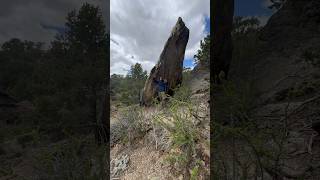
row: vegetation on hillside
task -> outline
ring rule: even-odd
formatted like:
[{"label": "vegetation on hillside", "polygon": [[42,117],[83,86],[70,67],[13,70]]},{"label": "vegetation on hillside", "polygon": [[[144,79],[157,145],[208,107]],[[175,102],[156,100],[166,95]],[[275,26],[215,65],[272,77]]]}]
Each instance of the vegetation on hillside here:
[{"label": "vegetation on hillside", "polygon": [[[212,110],[215,115],[215,121],[210,125],[215,129],[211,140],[213,143],[213,148],[217,149],[216,153],[213,154],[215,165],[213,170],[215,179],[220,179],[240,177],[242,179],[248,179],[249,172],[254,168],[256,169],[255,176],[253,177],[259,177],[263,171],[261,171],[261,156],[265,153],[262,147],[262,139],[266,137],[266,132],[259,131],[257,121],[250,118],[250,111],[254,97],[255,92],[253,90],[249,81],[241,81],[244,79],[236,79],[239,77],[233,77],[238,81],[224,81],[224,83],[220,85],[213,85],[213,95],[215,98],[215,108]],[[233,46],[232,73],[239,74],[245,69],[256,53],[256,46],[258,35],[260,30],[259,21],[257,18],[252,18],[234,17],[232,36]],[[243,158],[248,158],[248,164],[240,164],[241,154],[244,150],[247,154],[243,153]],[[243,142],[242,145],[235,142]],[[242,149],[249,147],[245,150]]]},{"label": "vegetation on hillside", "polygon": [[[103,105],[105,97],[108,73],[106,58],[110,55],[107,45],[108,39],[101,9],[85,2],[78,11],[71,11],[67,16],[64,31],[57,34],[54,40],[46,47],[44,43],[20,40],[15,38],[3,43],[0,50],[0,88],[23,104],[27,110],[16,112],[9,121],[2,120],[0,129],[2,158],[0,168],[5,170],[0,172],[0,176],[17,176],[12,169],[16,166],[13,159],[22,157],[27,161],[34,161],[34,169],[38,170],[35,175],[40,179],[99,179],[105,176],[105,165],[99,164],[99,159],[103,160],[105,155],[97,152],[96,143],[105,142],[107,133],[105,127],[107,118],[103,119],[104,110]],[[38,155],[27,158],[26,153],[28,148],[35,148]],[[88,171],[93,168],[103,168],[96,172]],[[16,144],[12,150],[10,144]],[[93,157],[97,161],[91,163]],[[51,148],[44,148],[51,144]]]},{"label": "vegetation on hillside", "polygon": [[210,34],[208,34],[204,39],[200,41],[200,49],[198,50],[196,55],[194,55],[195,60],[197,65],[199,65],[203,67],[209,67],[210,65]]},{"label": "vegetation on hillside", "polygon": [[17,39],[13,39],[7,42],[3,43],[0,52],[1,61],[0,80],[3,90],[8,93],[19,101],[29,101],[34,108],[34,112],[30,112],[33,117],[28,117],[30,122],[23,118],[16,121],[23,123],[28,126],[37,127],[42,132],[50,133],[49,131],[58,134],[65,130],[72,132],[86,132],[91,131],[93,125],[97,123],[99,110],[99,101],[101,101],[101,95],[105,89],[107,73],[106,68],[106,59],[108,55],[107,46],[107,36],[101,13],[99,8],[85,3],[78,12],[74,11],[70,12],[66,19],[65,33],[58,35],[49,48],[45,49],[44,44],[39,42],[24,41]]},{"label": "vegetation on hillside", "polygon": [[147,71],[143,70],[141,64],[137,63],[136,64],[131,66],[129,73],[125,76],[116,74],[111,75],[110,80],[110,100],[114,103],[120,103],[126,105],[138,104],[139,102],[139,97],[141,89],[144,87],[144,84],[147,78]]}]

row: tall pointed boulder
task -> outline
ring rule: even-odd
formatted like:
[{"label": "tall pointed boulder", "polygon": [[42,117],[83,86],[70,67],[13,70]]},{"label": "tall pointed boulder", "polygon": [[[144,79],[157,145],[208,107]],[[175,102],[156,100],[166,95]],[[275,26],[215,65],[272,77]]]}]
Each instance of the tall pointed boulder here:
[{"label": "tall pointed boulder", "polygon": [[145,84],[143,91],[142,100],[145,105],[151,105],[152,101],[157,95],[156,89],[157,89],[156,85],[153,81],[154,78],[158,79],[161,77],[167,80],[168,84],[169,93],[173,93],[172,90],[178,86],[182,81],[183,62],[185,53],[186,46],[188,42],[189,36],[189,29],[185,25],[180,16],[177,22],[173,28],[169,38],[166,43],[157,63],[152,69],[148,78]]}]

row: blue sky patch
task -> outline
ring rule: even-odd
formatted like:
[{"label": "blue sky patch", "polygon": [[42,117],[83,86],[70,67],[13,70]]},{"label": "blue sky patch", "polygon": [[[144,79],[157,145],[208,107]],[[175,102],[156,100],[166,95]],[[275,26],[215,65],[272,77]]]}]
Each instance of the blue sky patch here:
[{"label": "blue sky patch", "polygon": [[205,15],[205,30],[204,30],[206,34],[210,34],[210,17]]},{"label": "blue sky patch", "polygon": [[249,0],[251,1],[245,0],[235,0],[235,16],[256,16],[263,15],[268,16],[272,15],[273,11],[269,9],[266,5],[267,0]]},{"label": "blue sky patch", "polygon": [[184,59],[183,63],[183,67],[186,68],[191,68],[191,69],[195,66],[193,57],[192,59]]}]

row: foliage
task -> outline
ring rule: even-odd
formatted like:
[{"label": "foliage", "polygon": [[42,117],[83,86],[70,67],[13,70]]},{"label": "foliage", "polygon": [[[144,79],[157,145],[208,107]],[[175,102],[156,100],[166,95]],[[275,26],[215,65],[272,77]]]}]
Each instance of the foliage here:
[{"label": "foliage", "polygon": [[144,84],[147,78],[147,72],[143,70],[141,64],[137,63],[136,64],[131,66],[129,73],[125,76],[115,74],[111,75],[110,80],[110,94],[111,100],[115,103],[119,102],[126,105],[138,104],[139,102],[139,97],[141,89],[144,87]]},{"label": "foliage", "polygon": [[250,66],[254,60],[257,54],[257,47],[259,44],[259,39],[258,41],[259,33],[261,28],[260,23],[258,19],[254,17],[248,18],[238,17],[234,17],[232,36],[233,46],[232,57],[231,70],[229,74],[231,76],[235,76],[235,78],[239,77],[243,77],[241,73],[250,73]]},{"label": "foliage", "polygon": [[141,64],[137,63],[133,65],[132,65],[130,69],[129,74],[126,76],[133,79],[140,80],[146,79],[147,75],[147,71],[143,71]]},{"label": "foliage", "polygon": [[148,125],[144,117],[143,110],[138,106],[130,106],[122,111],[121,117],[119,119],[120,129],[110,133],[120,133],[118,134],[113,134],[113,136],[118,136],[119,139],[122,143],[131,145],[136,138],[138,138],[143,137],[148,129]]},{"label": "foliage", "polygon": [[[18,143],[12,148],[28,148],[28,146],[39,146],[34,149],[36,157],[33,164],[38,173],[36,179],[106,179],[106,157],[105,146],[97,147],[93,142],[93,138],[88,142],[81,138],[86,137],[93,137],[89,135],[93,131],[97,132],[97,127],[104,123],[101,115],[103,110],[102,103],[107,87],[106,80],[109,74],[106,60],[109,55],[108,42],[108,37],[100,8],[86,3],[77,10],[70,12],[67,16],[64,31],[59,33],[49,46],[41,42],[25,41],[15,38],[3,43],[0,50],[0,90],[15,98],[19,103],[18,112],[14,112],[18,120],[13,124],[6,124],[5,120],[1,124],[1,144]],[[2,166],[6,165],[6,161],[0,163],[0,175],[14,173],[13,168],[17,167],[16,163],[9,162],[10,168],[2,170]],[[5,149],[7,154],[11,154],[10,150]],[[23,154],[23,158],[31,159]]]},{"label": "foliage", "polygon": [[199,166],[195,166],[191,171],[191,178],[189,179],[193,180],[196,180],[199,175]]},{"label": "foliage", "polygon": [[167,130],[169,139],[168,141],[171,145],[171,149],[169,154],[166,159],[166,160],[177,173],[181,173],[185,178],[198,179],[200,166],[198,162],[199,158],[196,149],[196,143],[199,139],[199,130],[196,126],[193,115],[197,113],[196,109],[190,100],[190,94],[183,92],[190,92],[187,86],[183,86],[179,88],[177,93],[172,97],[170,97],[164,112],[153,115],[153,120],[156,125],[161,127]]},{"label": "foliage", "polygon": [[[191,93],[191,89],[185,86],[180,86],[182,87],[179,87],[175,90],[174,99],[175,100],[183,102],[187,102],[191,103],[191,98],[190,100]],[[173,99],[169,99],[172,100],[169,102],[172,102]]]},{"label": "foliage", "polygon": [[31,111],[19,115],[19,122],[32,128],[38,128],[41,133],[49,134],[53,136],[63,136],[63,130],[66,129],[75,133],[88,133],[98,121],[101,110],[100,104],[102,99],[101,95],[106,90],[106,82],[107,72],[105,59],[108,55],[107,42],[108,41],[104,23],[100,8],[85,3],[78,11],[73,11],[67,15],[66,21],[65,32],[57,34],[56,38],[46,50],[44,44],[40,42],[23,41],[18,39],[12,39],[2,44],[0,52],[0,81],[1,89],[17,99],[19,101],[25,101],[29,102]]},{"label": "foliage", "polygon": [[209,67],[210,63],[210,34],[208,34],[204,39],[200,41],[200,49],[198,50],[196,55],[194,55],[194,57],[196,61],[197,64],[199,64],[204,67]]},{"label": "foliage", "polygon": [[286,1],[287,0],[270,0],[271,4],[268,8],[273,9],[279,10],[284,4]]},{"label": "foliage", "polygon": [[256,17],[252,17],[246,18],[239,16],[238,16],[234,18],[233,23],[233,29],[232,33],[233,37],[238,36],[242,36],[247,35],[250,33],[255,32],[260,29],[260,22]]}]

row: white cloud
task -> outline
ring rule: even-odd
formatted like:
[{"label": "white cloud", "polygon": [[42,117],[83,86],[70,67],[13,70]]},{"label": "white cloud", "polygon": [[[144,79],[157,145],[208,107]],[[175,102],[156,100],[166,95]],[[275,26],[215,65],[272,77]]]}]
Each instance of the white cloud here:
[{"label": "white cloud", "polygon": [[23,40],[39,41],[47,43],[54,39],[54,37],[57,32],[51,29],[46,29],[40,26],[44,24],[52,26],[63,27],[65,23],[65,18],[69,12],[75,9],[79,9],[84,2],[87,2],[94,5],[98,5],[101,9],[104,17],[105,23],[108,24],[107,18],[109,8],[106,7],[108,3],[104,0],[37,0],[13,0],[1,2],[0,10],[0,44],[12,38],[19,38]]},{"label": "white cloud", "polygon": [[149,70],[155,65],[175,23],[179,17],[181,17],[190,31],[189,40],[186,51],[185,58],[192,58],[200,45],[200,40],[204,38],[205,21],[204,17],[210,15],[210,0],[195,0],[191,1],[183,0],[160,0],[137,0],[133,1],[125,0],[111,0],[110,5],[110,35],[112,40],[110,44],[111,52],[111,64],[111,74],[116,73],[124,74],[128,73],[122,68],[128,68],[135,63],[141,63],[144,69]]}]

